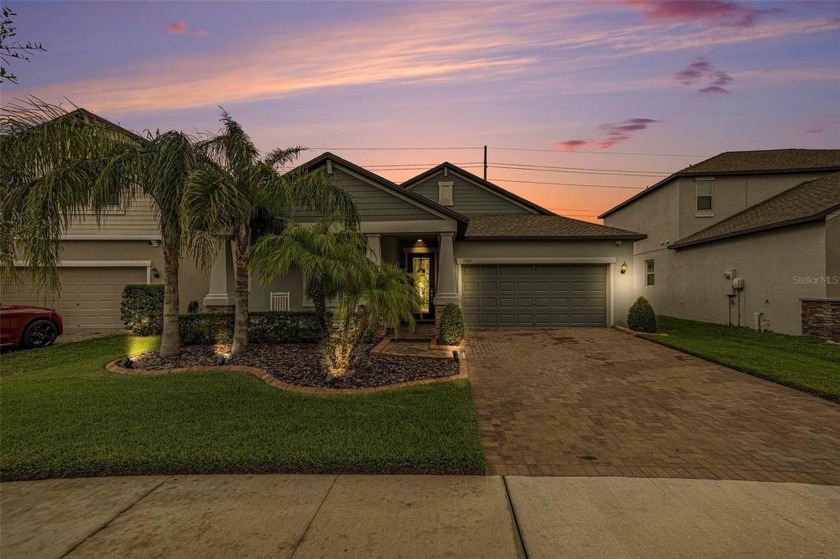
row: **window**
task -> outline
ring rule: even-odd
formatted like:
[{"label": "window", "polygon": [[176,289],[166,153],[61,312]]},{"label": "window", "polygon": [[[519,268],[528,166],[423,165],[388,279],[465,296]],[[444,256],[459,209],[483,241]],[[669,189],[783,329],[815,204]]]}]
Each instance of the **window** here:
[{"label": "window", "polygon": [[646,285],[651,286],[655,285],[654,260],[648,260],[645,262],[646,266]]},{"label": "window", "polygon": [[439,190],[439,199],[438,204],[445,206],[453,206],[453,188],[454,182],[438,182]]},{"label": "window", "polygon": [[712,200],[713,186],[714,182],[711,180],[698,180],[696,183],[696,212],[701,213],[709,214],[713,211]]}]

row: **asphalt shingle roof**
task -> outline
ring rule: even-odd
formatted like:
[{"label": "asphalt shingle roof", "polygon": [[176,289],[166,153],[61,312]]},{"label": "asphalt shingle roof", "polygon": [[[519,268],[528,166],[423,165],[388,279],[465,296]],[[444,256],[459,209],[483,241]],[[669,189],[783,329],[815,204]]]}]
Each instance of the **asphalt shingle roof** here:
[{"label": "asphalt shingle roof", "polygon": [[470,220],[465,233],[465,239],[482,240],[502,239],[507,240],[542,239],[565,240],[593,239],[617,240],[621,239],[632,240],[644,239],[645,235],[621,229],[591,223],[556,215],[516,215],[474,214],[469,216]]},{"label": "asphalt shingle roof", "polygon": [[821,219],[833,211],[840,209],[840,171],[821,178],[803,183],[746,209],[709,227],[684,238],[672,244],[670,248],[679,248],[784,226]]},{"label": "asphalt shingle roof", "polygon": [[683,175],[691,175],[701,173],[748,173],[766,171],[776,172],[781,171],[812,170],[840,168],[840,150],[832,149],[779,149],[773,150],[726,152],[681,170],[676,174]]},{"label": "asphalt shingle roof", "polygon": [[598,217],[603,218],[645,196],[670,182],[675,178],[696,176],[771,173],[782,173],[808,171],[840,171],[840,150],[836,149],[790,149],[725,152],[685,168],[660,181],[603,213]]}]

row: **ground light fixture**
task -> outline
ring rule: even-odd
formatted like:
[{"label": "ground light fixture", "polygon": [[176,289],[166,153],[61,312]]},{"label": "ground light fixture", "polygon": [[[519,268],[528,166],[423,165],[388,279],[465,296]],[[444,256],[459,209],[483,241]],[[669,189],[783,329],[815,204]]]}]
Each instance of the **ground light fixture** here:
[{"label": "ground light fixture", "polygon": [[622,275],[625,274],[628,268],[626,261],[624,262],[623,262],[620,268],[620,272]]},{"label": "ground light fixture", "polygon": [[126,357],[121,360],[118,363],[119,366],[124,368],[129,369],[133,368],[134,363],[132,359],[128,357]]}]

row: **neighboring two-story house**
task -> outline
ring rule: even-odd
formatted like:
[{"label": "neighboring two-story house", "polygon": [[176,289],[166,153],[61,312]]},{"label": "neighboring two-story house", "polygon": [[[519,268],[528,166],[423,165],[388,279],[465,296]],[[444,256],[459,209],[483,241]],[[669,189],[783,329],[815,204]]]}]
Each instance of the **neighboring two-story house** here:
[{"label": "neighboring two-story house", "polygon": [[633,244],[634,294],[646,296],[659,314],[704,321],[761,328],[789,334],[806,334],[829,338],[840,335],[840,150],[783,149],[724,153],[679,171],[599,216],[609,226],[640,231],[648,237]]}]

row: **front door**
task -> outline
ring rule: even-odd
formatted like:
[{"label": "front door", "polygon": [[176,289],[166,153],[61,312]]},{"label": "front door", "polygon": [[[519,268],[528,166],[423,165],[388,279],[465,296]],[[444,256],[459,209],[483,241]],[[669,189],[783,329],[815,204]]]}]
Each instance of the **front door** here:
[{"label": "front door", "polygon": [[434,307],[433,303],[435,290],[434,280],[436,276],[435,263],[435,258],[433,253],[411,253],[407,254],[408,264],[407,268],[416,290],[422,301],[418,318],[421,321],[434,321]]}]

